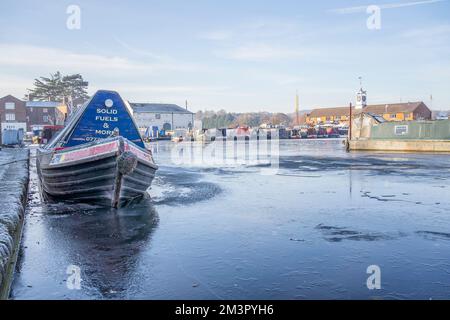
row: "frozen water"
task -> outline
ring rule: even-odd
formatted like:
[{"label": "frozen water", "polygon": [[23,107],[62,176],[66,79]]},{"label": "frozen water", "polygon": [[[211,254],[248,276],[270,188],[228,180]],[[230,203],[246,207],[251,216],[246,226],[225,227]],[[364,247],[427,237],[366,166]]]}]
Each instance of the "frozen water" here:
[{"label": "frozen water", "polygon": [[[12,294],[15,299],[43,298],[58,299],[76,298],[99,299],[287,299],[330,298],[441,299],[450,297],[450,155],[424,154],[346,153],[341,140],[286,140],[279,143],[279,169],[267,175],[261,171],[269,164],[256,161],[220,164],[216,162],[177,163],[173,157],[174,144],[169,142],[151,144],[159,169],[151,191],[152,201],[138,204],[126,209],[114,210],[82,205],[75,206],[42,204],[36,193],[36,177],[32,178],[32,194],[28,210],[21,255]],[[81,268],[82,290],[69,290],[66,285],[68,265],[77,265]],[[381,270],[381,290],[369,290],[366,285],[368,265],[378,265]],[[228,158],[233,146],[227,145],[223,159]]]}]

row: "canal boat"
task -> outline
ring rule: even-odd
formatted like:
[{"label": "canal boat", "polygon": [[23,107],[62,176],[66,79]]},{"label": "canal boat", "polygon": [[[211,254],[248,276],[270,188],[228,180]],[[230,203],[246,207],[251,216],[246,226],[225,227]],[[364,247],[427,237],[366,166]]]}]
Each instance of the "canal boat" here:
[{"label": "canal boat", "polygon": [[346,144],[349,151],[355,150],[374,151],[416,152],[450,152],[450,120],[440,120],[436,121],[424,120],[398,121],[392,122],[387,121],[382,117],[371,113],[361,112],[352,119],[349,136]]},{"label": "canal boat", "polygon": [[182,137],[184,136],[176,136],[172,137],[171,141],[174,142],[182,142],[184,138]]},{"label": "canal boat", "polygon": [[292,129],[290,133],[290,134],[289,138],[292,139],[301,139],[300,129]]},{"label": "canal boat", "polygon": [[340,136],[346,136],[344,137],[348,136],[349,128],[347,125],[340,125],[342,126],[337,126],[337,129]]},{"label": "canal boat", "polygon": [[314,139],[318,138],[316,129],[312,127],[307,129],[307,138],[310,139]]},{"label": "canal boat", "polygon": [[45,146],[37,151],[37,157],[36,161],[41,195],[45,201],[62,201],[91,203],[118,208],[148,196],[147,191],[151,184],[158,167],[155,163],[151,151],[146,149],[143,141],[132,116],[131,108],[120,96],[117,92],[112,91],[100,90],[81,108],[71,117],[62,131],[58,134]]}]

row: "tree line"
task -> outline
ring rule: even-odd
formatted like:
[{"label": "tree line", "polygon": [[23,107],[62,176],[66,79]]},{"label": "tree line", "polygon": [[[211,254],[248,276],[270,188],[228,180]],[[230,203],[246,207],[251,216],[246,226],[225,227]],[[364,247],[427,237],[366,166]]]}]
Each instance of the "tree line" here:
[{"label": "tree line", "polygon": [[204,129],[219,128],[228,128],[242,126],[256,127],[262,124],[279,125],[290,126],[294,120],[291,117],[283,113],[256,112],[244,113],[229,113],[224,110],[218,111],[198,111],[196,114],[196,119],[202,120],[202,125]]}]

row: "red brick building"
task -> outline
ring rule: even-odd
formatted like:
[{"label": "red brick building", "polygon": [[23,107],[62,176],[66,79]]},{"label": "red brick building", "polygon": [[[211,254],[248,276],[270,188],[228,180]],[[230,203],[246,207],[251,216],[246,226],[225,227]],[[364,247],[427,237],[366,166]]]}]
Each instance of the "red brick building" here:
[{"label": "red brick building", "polygon": [[28,131],[38,130],[42,130],[44,126],[49,125],[64,125],[64,122],[67,115],[67,105],[57,102],[47,101],[26,101],[26,108]]},{"label": "red brick building", "polygon": [[27,119],[26,114],[26,106],[25,102],[11,95],[8,95],[0,98],[0,115],[1,131],[9,129],[23,129],[25,133],[27,131],[26,124]]}]

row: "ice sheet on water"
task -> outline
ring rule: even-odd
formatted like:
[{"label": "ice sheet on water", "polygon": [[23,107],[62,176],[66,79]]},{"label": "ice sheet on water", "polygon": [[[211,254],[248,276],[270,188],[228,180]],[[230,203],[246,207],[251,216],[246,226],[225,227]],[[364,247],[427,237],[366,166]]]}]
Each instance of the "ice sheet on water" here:
[{"label": "ice sheet on water", "polygon": [[393,240],[405,236],[403,233],[393,234],[374,231],[358,230],[342,227],[320,224],[316,226],[317,230],[321,231],[325,240],[331,242],[338,242],[346,240],[357,241],[370,241]]},{"label": "ice sheet on water", "polygon": [[201,180],[201,174],[197,172],[191,172],[187,170],[182,170],[175,168],[163,168],[158,171],[157,177],[155,177],[152,187],[149,192],[152,198],[152,202],[156,205],[166,205],[175,206],[185,204],[190,204],[201,201],[206,201],[218,195],[222,190],[217,184],[210,182]]}]

